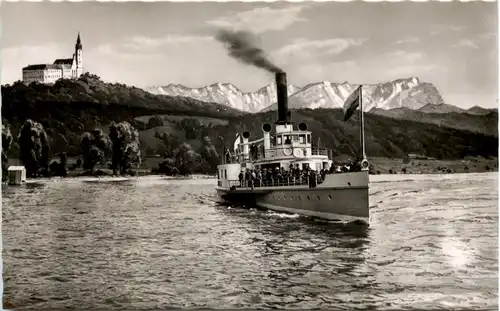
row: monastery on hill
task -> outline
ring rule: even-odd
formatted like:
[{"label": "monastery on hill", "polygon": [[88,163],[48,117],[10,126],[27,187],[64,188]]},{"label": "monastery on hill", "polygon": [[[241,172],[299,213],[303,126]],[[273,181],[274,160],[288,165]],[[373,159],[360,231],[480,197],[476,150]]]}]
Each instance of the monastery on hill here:
[{"label": "monastery on hill", "polygon": [[75,52],[72,58],[60,59],[55,60],[53,64],[41,64],[29,65],[22,69],[23,77],[23,82],[28,83],[28,84],[35,81],[42,83],[53,83],[62,78],[73,79],[79,78],[84,72],[82,56],[82,46],[80,37],[80,33],[78,33],[77,40],[75,46]]}]

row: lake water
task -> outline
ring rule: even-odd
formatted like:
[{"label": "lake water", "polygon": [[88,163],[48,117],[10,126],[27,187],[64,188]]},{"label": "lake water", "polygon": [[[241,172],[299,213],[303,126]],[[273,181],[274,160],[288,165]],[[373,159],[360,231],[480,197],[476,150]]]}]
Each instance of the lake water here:
[{"label": "lake water", "polygon": [[115,180],[97,179],[42,180],[19,187],[3,187],[4,304],[14,308],[143,309],[175,307],[238,308],[289,308],[400,309],[429,308],[460,309],[498,308],[498,173],[458,175],[416,175],[371,176],[370,203],[372,207],[371,226],[321,221],[299,216],[219,206],[214,188],[216,180],[170,180],[154,177]]}]

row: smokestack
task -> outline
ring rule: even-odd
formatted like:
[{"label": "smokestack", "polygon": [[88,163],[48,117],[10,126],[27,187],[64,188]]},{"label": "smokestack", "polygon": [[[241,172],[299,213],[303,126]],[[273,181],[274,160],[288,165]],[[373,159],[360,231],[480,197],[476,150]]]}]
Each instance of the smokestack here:
[{"label": "smokestack", "polygon": [[272,126],[268,123],[266,123],[262,125],[263,136],[264,140],[264,155],[265,153],[265,152],[271,149],[270,138],[270,133],[272,129]]},{"label": "smokestack", "polygon": [[289,122],[288,107],[288,101],[286,73],[284,72],[278,72],[275,74],[276,82],[277,95],[278,113],[278,120],[275,124],[286,124]]},{"label": "smokestack", "polygon": [[243,150],[244,158],[247,159],[249,158],[249,145],[248,145],[250,134],[248,131],[244,131],[242,136],[243,138]]}]

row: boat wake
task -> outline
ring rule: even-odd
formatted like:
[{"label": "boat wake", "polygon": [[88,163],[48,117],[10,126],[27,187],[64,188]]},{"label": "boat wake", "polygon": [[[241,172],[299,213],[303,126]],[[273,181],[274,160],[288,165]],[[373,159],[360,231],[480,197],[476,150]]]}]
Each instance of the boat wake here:
[{"label": "boat wake", "polygon": [[254,206],[248,206],[244,204],[240,204],[230,203],[224,202],[214,201],[216,207],[223,210],[230,211],[232,210],[240,216],[245,213],[248,213],[249,216],[257,214],[261,217],[273,218],[282,219],[291,219],[304,220],[308,222],[311,221],[318,224],[349,224],[365,226],[369,225],[366,221],[360,220],[329,220],[316,217],[292,213],[280,212],[266,209]]}]

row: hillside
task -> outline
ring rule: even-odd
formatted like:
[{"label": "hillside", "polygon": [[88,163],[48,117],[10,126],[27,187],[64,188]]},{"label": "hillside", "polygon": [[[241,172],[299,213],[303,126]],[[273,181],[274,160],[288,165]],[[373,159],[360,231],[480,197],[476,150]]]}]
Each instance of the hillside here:
[{"label": "hillside", "polygon": [[106,106],[119,105],[127,108],[136,108],[167,113],[178,113],[190,115],[199,115],[202,109],[204,116],[230,117],[241,114],[241,111],[216,103],[204,102],[190,98],[176,96],[154,95],[141,89],[120,84],[105,83],[97,76],[90,74],[85,74],[75,81],[61,79],[52,85],[33,83],[27,86],[20,82],[9,85],[2,86],[2,97],[7,107],[2,106],[2,112],[15,114],[18,106],[24,108],[26,104],[31,107],[48,103],[56,103],[71,104],[75,103],[88,104],[96,104]]},{"label": "hillside", "polygon": [[477,106],[473,106],[473,107],[467,110],[467,113],[471,114],[480,115],[484,115],[488,114],[492,112],[498,112],[498,110],[496,109],[489,109]]},{"label": "hillside", "polygon": [[[78,115],[82,114],[84,110],[89,109],[88,114],[98,117],[104,113],[104,117],[116,115],[118,117],[124,115],[128,117],[139,116],[147,112],[151,114],[177,114],[187,116],[197,116],[221,118],[228,118],[244,114],[240,111],[217,103],[204,102],[190,98],[159,95],[153,95],[141,89],[120,84],[105,83],[96,75],[85,74],[75,81],[61,79],[52,85],[33,83],[27,86],[20,82],[9,85],[2,86],[2,117],[9,119],[24,119],[28,117],[37,116],[44,118],[54,112],[66,112]],[[69,118],[69,122],[76,121]]]},{"label": "hillside", "polygon": [[[365,114],[365,131],[368,155],[378,157],[402,157],[410,153],[420,154],[439,159],[451,159],[462,158],[466,156],[498,156],[498,136],[481,134],[463,130],[459,130],[437,125],[408,120],[399,120],[374,114]],[[295,122],[306,122],[313,133],[313,141],[316,145],[319,137],[322,148],[335,148],[336,155],[345,154],[354,154],[359,148],[359,129],[358,116],[354,115],[348,122],[342,122],[343,112],[339,109],[330,110],[322,109],[295,110],[292,117]],[[260,127],[262,122],[273,122],[276,117],[274,112],[254,114],[235,118],[228,126],[214,126],[212,136],[221,135],[228,144],[232,144],[236,132],[245,129],[249,130],[253,138],[262,136]]]},{"label": "hillside", "polygon": [[467,113],[467,111],[458,107],[455,106],[442,103],[438,105],[428,104],[418,109],[418,111],[426,113],[446,114],[455,112],[456,113]]},{"label": "hillside", "polygon": [[[19,130],[25,119],[30,118],[41,123],[49,136],[53,153],[65,151],[71,157],[79,154],[79,141],[82,133],[95,128],[100,128],[107,133],[110,122],[127,121],[140,131],[141,149],[147,154],[162,154],[166,147],[173,148],[181,142],[189,142],[195,149],[205,136],[210,136],[218,151],[222,149],[222,140],[227,147],[232,145],[236,132],[248,128],[254,137],[261,136],[261,122],[275,122],[276,112],[248,114],[217,104],[207,103],[181,97],[156,96],[141,90],[123,85],[107,84],[93,76],[86,76],[76,81],[60,81],[52,86],[33,84],[27,87],[20,83],[2,87],[2,121],[9,126],[15,140],[9,153],[9,157],[17,157],[16,141]],[[426,119],[414,120],[400,119],[366,113],[367,152],[370,156],[391,157],[402,157],[411,152],[438,158],[460,158],[466,156],[497,156],[498,137],[490,119],[497,116],[468,116],[464,123],[488,126],[483,132],[491,135],[480,134],[449,128],[453,122],[437,125]],[[337,154],[352,155],[359,145],[359,128],[356,115],[346,123],[342,121],[343,117],[341,109],[319,109],[314,110],[308,109],[294,110],[292,117],[295,122],[306,121],[313,132],[315,145],[319,137],[323,148],[335,148]],[[157,138],[165,133],[169,135],[167,147]],[[442,114],[426,114],[419,112],[424,115],[438,115],[442,118]]]},{"label": "hillside", "polygon": [[219,104],[203,102],[189,98],[153,95],[140,89],[119,84],[111,84],[102,82],[97,76],[86,74],[76,81],[60,80],[53,85],[48,85],[33,83],[27,86],[19,82],[12,85],[2,86],[2,122],[8,124],[14,137],[17,137],[20,128],[26,119],[30,118],[39,122],[45,127],[52,140],[52,145],[55,152],[59,151],[63,148],[69,148],[69,153],[74,154],[77,150],[81,133],[96,128],[101,128],[107,132],[107,128],[112,121],[128,121],[142,129],[149,128],[147,124],[136,121],[136,117],[151,115],[176,115],[186,117],[209,117],[226,120],[244,113]]},{"label": "hillside", "polygon": [[[441,105],[436,109],[425,106],[423,110],[414,110],[407,108],[398,108],[387,110],[374,108],[368,114],[374,114],[400,120],[407,120],[438,125],[461,130],[464,130],[496,136],[498,135],[498,113],[495,111],[483,115],[466,113],[466,111],[460,112],[460,108],[450,106],[453,108],[448,108],[449,105],[443,106]],[[439,111],[439,107],[444,110]]]}]

